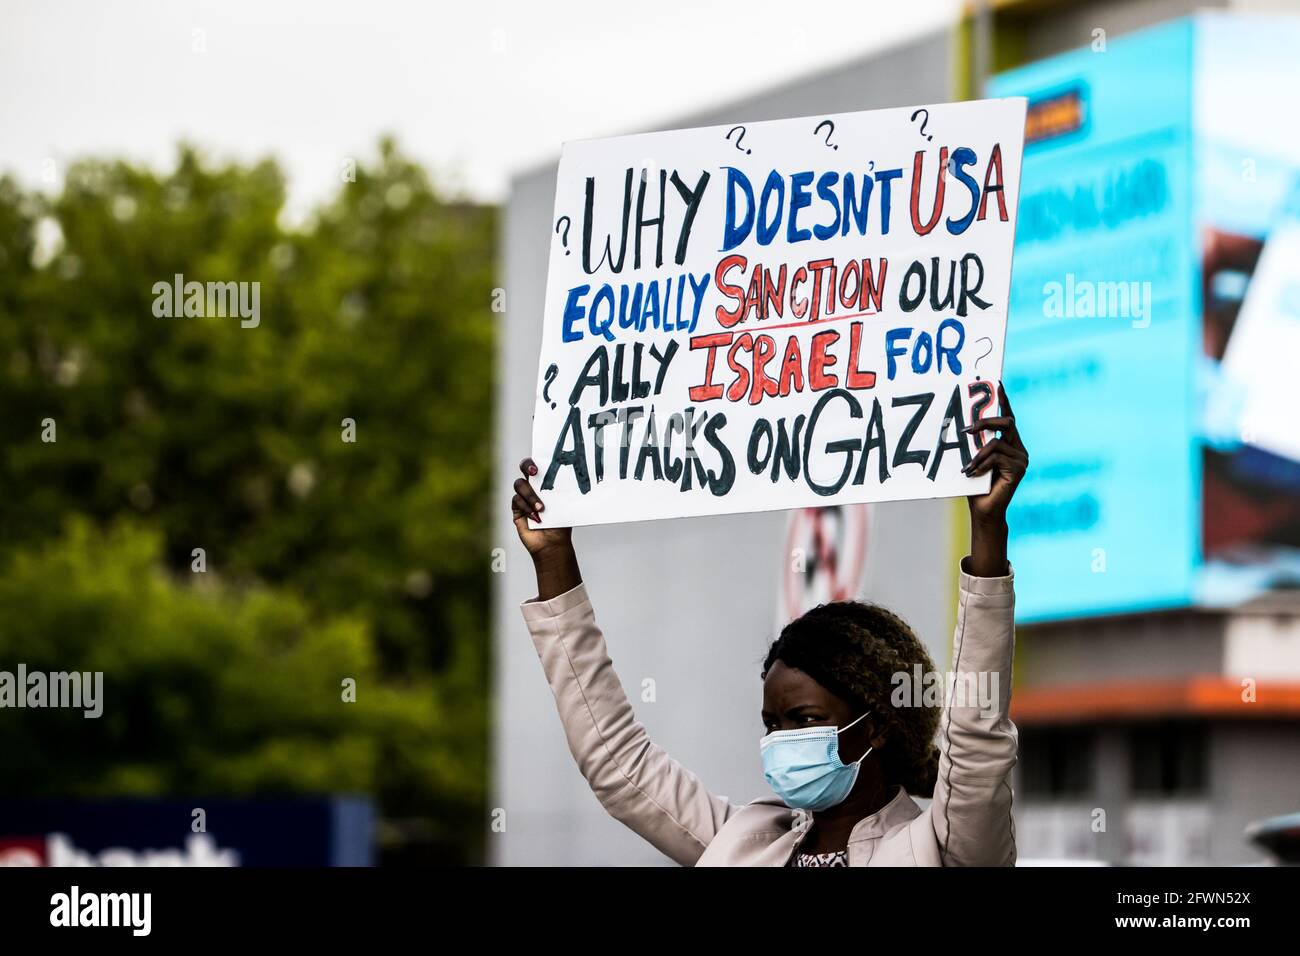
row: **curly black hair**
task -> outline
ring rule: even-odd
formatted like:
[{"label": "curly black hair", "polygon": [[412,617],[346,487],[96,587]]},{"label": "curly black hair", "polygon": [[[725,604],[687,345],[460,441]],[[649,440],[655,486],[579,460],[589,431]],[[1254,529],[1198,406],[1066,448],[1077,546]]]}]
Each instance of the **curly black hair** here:
[{"label": "curly black hair", "polygon": [[889,740],[880,751],[887,782],[902,785],[911,795],[931,797],[937,777],[939,752],[934,742],[942,710],[940,706],[895,706],[891,701],[894,674],[912,674],[917,663],[925,674],[934,672],[934,665],[923,644],[905,621],[881,606],[852,601],[843,601],[819,605],[785,626],[768,651],[762,670],[763,679],[777,660],[802,671],[844,701],[871,712],[876,732],[886,731]]}]

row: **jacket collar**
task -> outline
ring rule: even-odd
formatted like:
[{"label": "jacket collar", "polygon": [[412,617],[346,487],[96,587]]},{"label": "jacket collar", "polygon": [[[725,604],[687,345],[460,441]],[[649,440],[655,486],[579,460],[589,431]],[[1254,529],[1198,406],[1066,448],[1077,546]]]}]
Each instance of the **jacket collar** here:
[{"label": "jacket collar", "polygon": [[895,796],[879,810],[859,821],[850,833],[848,845],[881,837],[887,832],[916,818],[922,811],[902,786],[898,786]]},{"label": "jacket collar", "polygon": [[[864,817],[853,825],[853,830],[849,832],[849,843],[855,843],[876,838],[920,816],[920,808],[903,787],[895,786],[893,798],[869,817]],[[808,810],[791,810],[777,796],[764,796],[750,802],[750,806],[763,806],[784,820],[779,824],[784,831],[787,826],[790,833],[802,838],[803,834],[813,823],[813,814]]]},{"label": "jacket collar", "polygon": [[[852,830],[848,841],[849,845],[879,838],[889,831],[918,817],[923,812],[900,784],[893,796],[881,809],[859,821]],[[796,809],[790,811],[790,831],[788,835],[796,847],[801,844],[814,819],[810,811]],[[779,799],[761,798],[754,802],[785,807]]]}]

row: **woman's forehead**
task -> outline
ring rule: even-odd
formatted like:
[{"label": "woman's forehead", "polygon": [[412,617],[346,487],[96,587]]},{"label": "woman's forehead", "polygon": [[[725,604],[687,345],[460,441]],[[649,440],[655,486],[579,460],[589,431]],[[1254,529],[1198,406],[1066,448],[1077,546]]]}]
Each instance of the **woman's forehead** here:
[{"label": "woman's forehead", "polygon": [[806,672],[777,660],[769,670],[764,680],[764,707],[771,710],[782,711],[801,705],[831,706],[838,702],[838,698]]}]

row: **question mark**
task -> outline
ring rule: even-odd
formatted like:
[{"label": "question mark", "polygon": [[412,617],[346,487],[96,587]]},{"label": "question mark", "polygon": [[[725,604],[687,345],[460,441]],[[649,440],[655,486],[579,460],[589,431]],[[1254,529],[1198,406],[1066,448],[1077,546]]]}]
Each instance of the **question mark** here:
[{"label": "question mark", "polygon": [[[976,341],[978,342],[988,342],[988,349],[976,359],[972,368],[973,371],[977,371],[978,365],[981,360],[991,354],[993,350],[993,344],[991,338],[987,337],[982,337]],[[978,381],[980,378],[977,373],[976,380]]]},{"label": "question mark", "polygon": [[821,122],[814,130],[814,136],[824,127],[829,126],[830,128],[827,134],[826,141],[826,145],[831,146],[834,150],[838,150],[838,145],[830,144],[830,138],[834,131],[834,123],[829,119]]},{"label": "question mark", "polygon": [[[731,136],[736,130],[740,130],[740,134],[735,143],[737,150],[741,149],[741,145],[746,131],[744,126],[736,126],[731,129],[725,138],[729,141]],[[746,148],[744,151],[747,155],[752,153],[751,149]]]},{"label": "question mark", "polygon": [[919,132],[926,137],[928,141],[932,141],[933,137],[926,134],[926,128],[929,118],[928,109],[920,108],[913,112],[910,117],[911,121],[915,121],[918,115],[925,114],[920,126]]},{"label": "question mark", "polygon": [[[982,381],[978,380],[967,386],[968,395],[972,400],[970,411],[970,419],[973,427],[984,417],[983,412],[993,404],[994,400],[993,386],[991,382]],[[971,433],[977,450],[982,449],[986,443],[983,428]]]},{"label": "question mark", "polygon": [[546,371],[544,377],[543,398],[550,403],[552,409],[556,407],[556,403],[549,399],[548,390],[554,381],[558,374],[558,366],[553,362]]},{"label": "question mark", "polygon": [[559,218],[556,223],[555,232],[560,234],[561,224],[564,224],[564,231],[562,235],[562,243],[565,247],[565,256],[569,255],[571,251],[567,249],[568,235],[571,225],[571,218],[566,215]]}]

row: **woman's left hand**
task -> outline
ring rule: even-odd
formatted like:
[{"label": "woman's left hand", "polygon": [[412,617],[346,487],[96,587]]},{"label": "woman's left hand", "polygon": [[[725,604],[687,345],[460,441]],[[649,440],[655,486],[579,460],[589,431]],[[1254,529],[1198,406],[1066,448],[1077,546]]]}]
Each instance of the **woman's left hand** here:
[{"label": "woman's left hand", "polygon": [[991,489],[985,494],[967,496],[971,519],[971,539],[970,574],[981,577],[998,577],[1008,574],[1006,513],[1013,495],[1028,467],[1029,457],[1018,432],[1013,411],[1001,383],[998,392],[1002,414],[997,417],[983,418],[964,430],[973,434],[985,431],[999,431],[1001,435],[986,441],[963,472],[973,477],[992,472]]},{"label": "woman's left hand", "polygon": [[1027,470],[1029,457],[1019,434],[1012,409],[1003,387],[999,383],[998,392],[1002,415],[981,419],[964,430],[972,435],[984,431],[999,431],[1001,435],[986,441],[964,470],[965,475],[976,477],[991,471],[993,477],[989,492],[985,494],[967,496],[973,520],[1005,520],[1007,508],[1016,489]]}]

